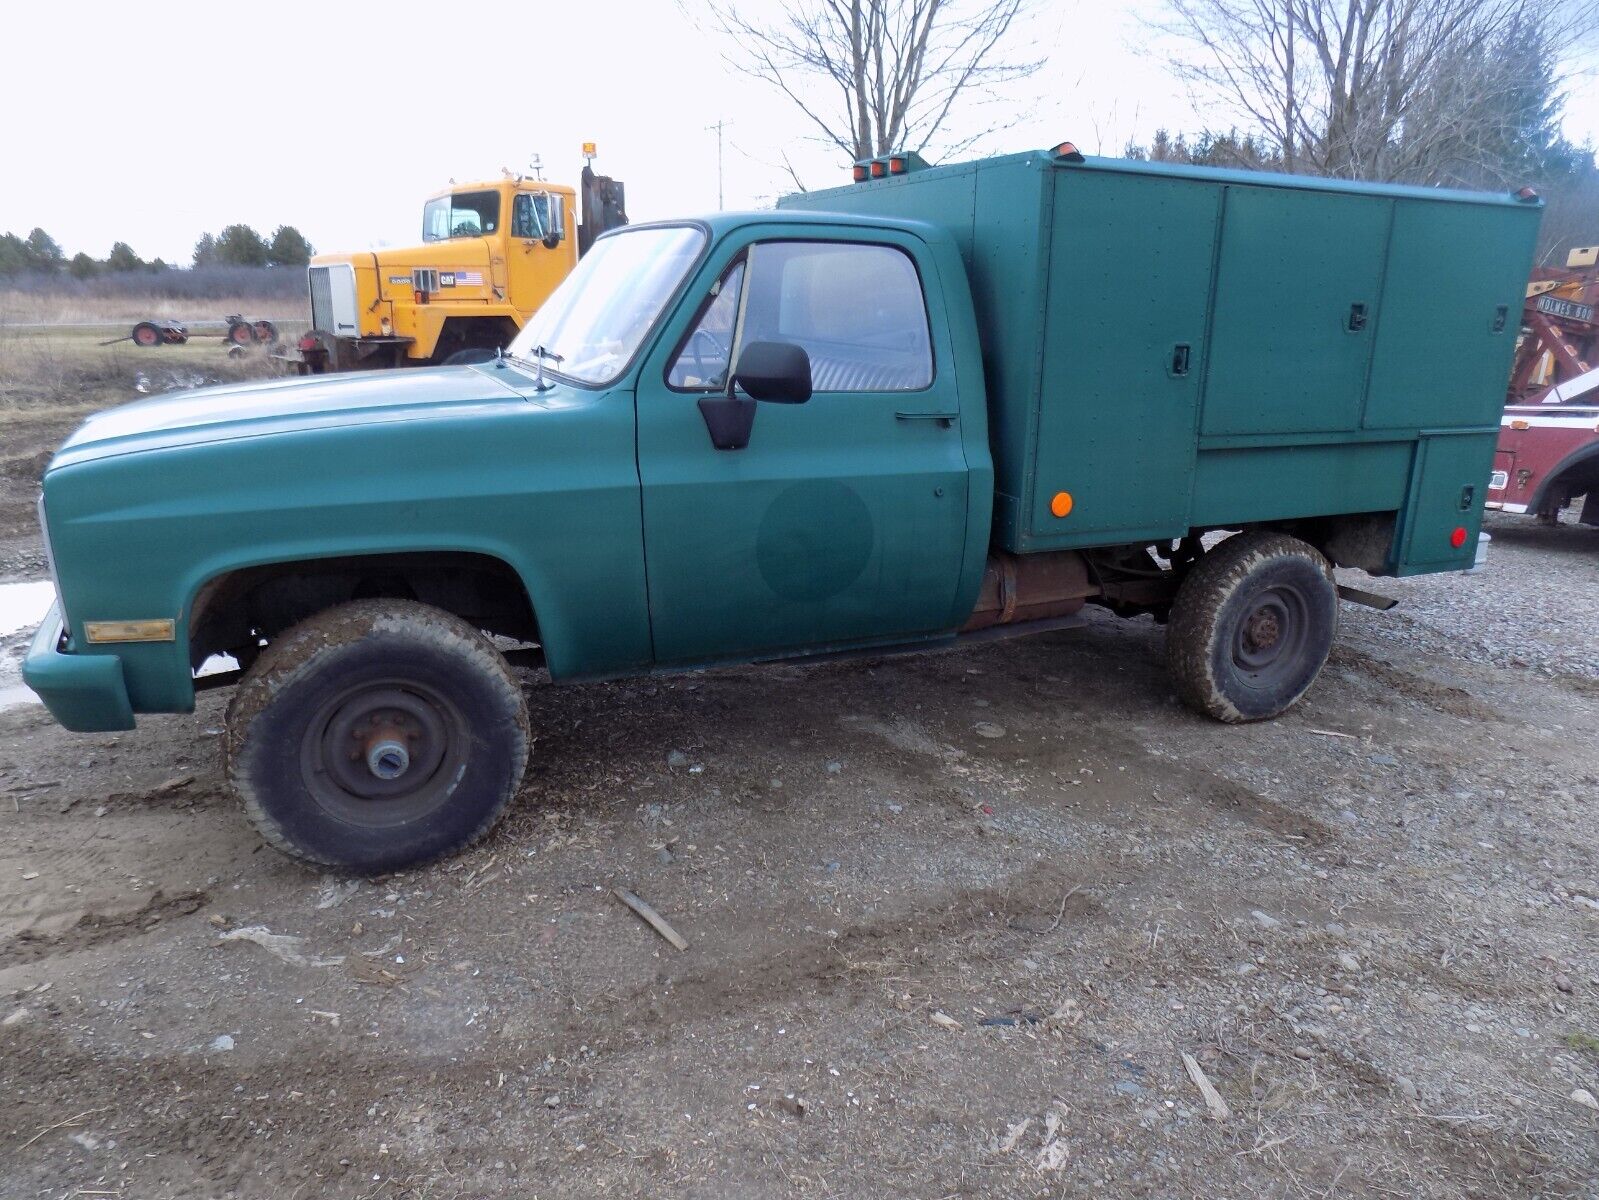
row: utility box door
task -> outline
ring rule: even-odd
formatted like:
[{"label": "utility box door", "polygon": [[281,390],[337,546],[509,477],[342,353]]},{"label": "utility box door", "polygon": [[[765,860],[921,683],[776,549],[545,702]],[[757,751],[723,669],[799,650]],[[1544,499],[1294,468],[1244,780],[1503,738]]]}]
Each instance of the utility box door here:
[{"label": "utility box door", "polygon": [[[1028,547],[1040,549],[1170,537],[1185,532],[1196,456],[1198,396],[1203,373],[1205,321],[1219,214],[1220,188],[1183,180],[1101,173],[1058,172],[1056,178],[1035,472],[1028,511]],[[1052,512],[1052,499],[1063,490],[1073,498],[1065,517]]]},{"label": "utility box door", "polygon": [[[1411,500],[1400,573],[1442,569],[1450,565],[1469,566],[1473,560],[1495,451],[1495,433],[1427,436],[1417,442]],[[1467,532],[1461,546],[1454,546],[1450,536],[1461,527]]]},{"label": "utility box door", "polygon": [[1363,425],[1375,429],[1417,429],[1498,423],[1520,324],[1525,272],[1536,235],[1535,219],[1512,225],[1502,207],[1402,199],[1396,205],[1384,301]]},{"label": "utility box door", "polygon": [[1227,189],[1202,429],[1207,436],[1337,432],[1358,429],[1377,316],[1392,201],[1381,197],[1234,185]]}]

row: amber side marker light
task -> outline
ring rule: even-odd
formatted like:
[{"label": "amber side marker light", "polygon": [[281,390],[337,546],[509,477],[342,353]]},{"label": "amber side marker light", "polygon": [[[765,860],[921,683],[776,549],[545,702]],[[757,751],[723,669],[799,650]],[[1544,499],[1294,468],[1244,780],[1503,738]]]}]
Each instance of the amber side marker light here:
[{"label": "amber side marker light", "polygon": [[870,164],[870,174],[872,179],[879,179],[885,177],[888,169],[886,160],[873,160]]},{"label": "amber side marker light", "polygon": [[869,178],[869,169],[868,164],[861,162],[856,162],[852,168],[852,174],[853,182],[857,183],[865,181]]},{"label": "amber side marker light", "polygon": [[1072,142],[1066,141],[1055,146],[1052,153],[1055,158],[1072,163],[1081,163],[1085,161],[1085,157]]},{"label": "amber side marker light", "polygon": [[1074,506],[1074,500],[1070,492],[1062,491],[1054,494],[1050,505],[1052,514],[1058,518],[1064,518],[1070,514]]},{"label": "amber side marker light", "polygon": [[1516,418],[1511,421],[1511,428],[1518,431],[1530,428],[1530,423],[1524,419]]},{"label": "amber side marker light", "polygon": [[1450,536],[1450,543],[1453,548],[1458,549],[1462,548],[1467,540],[1468,532],[1465,527],[1456,527]]}]

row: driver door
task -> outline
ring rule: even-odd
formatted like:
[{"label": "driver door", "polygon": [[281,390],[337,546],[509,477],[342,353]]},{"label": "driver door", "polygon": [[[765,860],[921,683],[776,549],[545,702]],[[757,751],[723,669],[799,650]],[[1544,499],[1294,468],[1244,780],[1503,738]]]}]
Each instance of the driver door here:
[{"label": "driver door", "polygon": [[[949,630],[966,534],[967,473],[959,426],[959,407],[943,320],[930,320],[919,241],[898,233],[787,226],[763,239],[728,247],[698,277],[689,321],[662,339],[643,368],[637,391],[638,446],[652,630],[657,662],[684,664],[915,638]],[[697,401],[725,392],[727,372],[742,346],[758,341],[798,343],[809,354],[813,395],[802,404],[759,403],[747,446],[734,450],[715,449]]]}]

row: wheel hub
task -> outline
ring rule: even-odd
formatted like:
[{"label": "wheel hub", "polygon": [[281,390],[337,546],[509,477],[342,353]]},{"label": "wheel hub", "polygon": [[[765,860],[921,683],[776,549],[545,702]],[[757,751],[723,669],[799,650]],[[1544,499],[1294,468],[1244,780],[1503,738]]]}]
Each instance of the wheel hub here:
[{"label": "wheel hub", "polygon": [[1274,646],[1280,637],[1281,627],[1277,614],[1268,607],[1262,607],[1252,614],[1246,623],[1244,632],[1247,645],[1256,650],[1264,650]]},{"label": "wheel hub", "polygon": [[410,765],[410,757],[408,748],[403,742],[392,738],[386,738],[369,746],[366,755],[366,760],[369,771],[376,777],[383,780],[396,780],[407,771]]},{"label": "wheel hub", "polygon": [[324,809],[351,823],[376,826],[403,824],[434,808],[447,797],[462,766],[469,741],[465,721],[454,705],[432,690],[395,681],[357,685],[326,703],[306,730],[300,759],[306,785]]},{"label": "wheel hub", "polygon": [[1306,602],[1298,588],[1290,585],[1280,585],[1269,588],[1251,599],[1236,627],[1232,656],[1235,667],[1250,676],[1261,678],[1292,670],[1307,636]]}]

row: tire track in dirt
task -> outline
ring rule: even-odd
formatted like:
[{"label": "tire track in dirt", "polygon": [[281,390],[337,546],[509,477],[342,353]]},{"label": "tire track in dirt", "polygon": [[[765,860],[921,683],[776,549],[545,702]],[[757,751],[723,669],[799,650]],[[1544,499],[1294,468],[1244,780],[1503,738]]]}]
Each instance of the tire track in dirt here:
[{"label": "tire track in dirt", "polygon": [[88,949],[149,932],[167,918],[190,915],[208,903],[209,893],[203,890],[185,891],[169,896],[158,890],[137,910],[118,914],[86,913],[69,929],[59,934],[45,935],[25,930],[0,946],[0,970]]},{"label": "tire track in dirt", "polygon": [[1335,645],[1329,660],[1332,665],[1360,671],[1399,694],[1444,714],[1470,719],[1503,723],[1505,719],[1501,713],[1478,700],[1464,689],[1427,679],[1346,645]]},{"label": "tire track in dirt", "polygon": [[656,1042],[672,1034],[679,1023],[723,1017],[771,1003],[789,1003],[795,995],[827,992],[881,976],[878,967],[927,957],[928,948],[988,927],[1000,936],[1037,937],[1051,932],[1061,923],[1099,918],[1106,913],[1098,899],[1053,863],[1038,863],[990,888],[959,889],[939,902],[925,904],[882,919],[847,927],[834,936],[811,936],[775,953],[672,980],[669,988],[654,983],[608,1002],[600,1001],[574,1023],[573,1032],[589,1030],[588,1036],[618,1031]]}]

